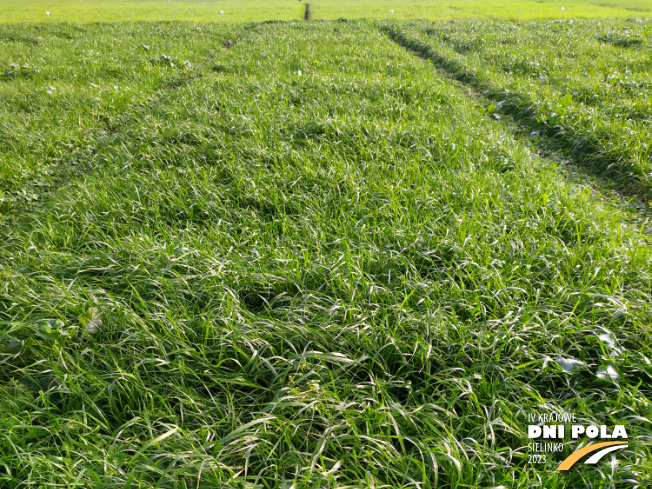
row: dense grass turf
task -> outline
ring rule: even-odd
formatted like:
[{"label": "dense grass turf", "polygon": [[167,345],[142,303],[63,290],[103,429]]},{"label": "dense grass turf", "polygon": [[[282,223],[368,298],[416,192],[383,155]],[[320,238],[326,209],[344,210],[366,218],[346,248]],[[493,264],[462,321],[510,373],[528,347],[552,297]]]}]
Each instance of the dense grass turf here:
[{"label": "dense grass turf", "polygon": [[489,17],[519,19],[539,19],[652,16],[652,0],[629,0],[625,2],[614,0],[425,0],[287,0],[64,0],[4,0],[0,5],[0,22],[98,22],[170,20],[179,20],[199,22],[243,22],[270,20],[298,20],[303,18],[305,2],[310,4],[311,16],[315,20],[351,18],[415,20],[420,19],[448,19]]},{"label": "dense grass turf", "polygon": [[199,74],[197,64],[209,71],[216,66],[212,61],[219,53],[219,47],[233,42],[229,27],[199,26],[136,23],[105,25],[57,25],[45,26],[5,25],[0,28],[0,88],[3,104],[0,113],[0,211],[5,211],[35,199],[55,183],[62,172],[74,171],[94,157],[97,147],[113,137],[125,117],[135,121],[141,112],[171,91]]},{"label": "dense grass turf", "polygon": [[[485,107],[437,74],[431,64],[405,51],[369,22],[251,24],[235,33],[223,27],[190,24],[91,26],[41,26],[25,32],[3,25],[3,60],[38,67],[3,80],[3,189],[12,197],[0,239],[0,482],[5,487],[467,487],[597,487],[651,483],[650,430],[650,306],[652,250],[648,237],[626,225],[621,214],[594,201],[590,189],[567,184],[549,164],[486,113]],[[527,414],[543,410],[575,412],[582,421],[628,425],[630,446],[613,466],[607,462],[565,474],[554,472],[558,459],[541,466],[527,464]],[[56,192],[42,192],[37,202],[17,199],[23,186],[47,176],[49,168],[58,176]],[[19,37],[39,37],[37,45]]]},{"label": "dense grass turf", "polygon": [[652,22],[638,19],[623,21],[578,21],[538,23],[527,23],[475,21],[447,23],[417,23],[404,28],[387,28],[391,36],[401,44],[432,60],[450,75],[470,85],[486,98],[489,112],[511,114],[532,131],[532,137],[547,136],[554,138],[557,146],[568,150],[576,160],[601,173],[637,184],[649,193],[652,186],[652,103],[648,97],[652,75]]}]

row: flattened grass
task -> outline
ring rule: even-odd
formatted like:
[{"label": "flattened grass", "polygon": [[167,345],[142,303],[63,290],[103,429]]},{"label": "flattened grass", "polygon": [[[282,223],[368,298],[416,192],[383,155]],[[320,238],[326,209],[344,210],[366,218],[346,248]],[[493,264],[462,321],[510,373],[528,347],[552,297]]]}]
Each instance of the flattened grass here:
[{"label": "flattened grass", "polygon": [[[291,487],[568,487],[650,483],[649,425],[651,248],[648,237],[625,225],[620,214],[590,199],[590,189],[572,186],[422,60],[409,54],[367,23],[268,23],[243,30],[228,50],[212,42],[220,61],[203,64],[189,81],[162,91],[97,142],[93,155],[83,161],[92,171],[75,177],[43,202],[29,205],[0,240],[0,390],[0,481],[10,487]],[[527,464],[527,413],[566,410],[597,424],[627,423],[631,445],[614,466],[598,465],[560,476],[552,459],[544,466]],[[582,366],[568,374],[562,359],[581,360]],[[614,368],[619,377],[605,378],[600,368]],[[181,37],[195,26],[177,25]]]}]

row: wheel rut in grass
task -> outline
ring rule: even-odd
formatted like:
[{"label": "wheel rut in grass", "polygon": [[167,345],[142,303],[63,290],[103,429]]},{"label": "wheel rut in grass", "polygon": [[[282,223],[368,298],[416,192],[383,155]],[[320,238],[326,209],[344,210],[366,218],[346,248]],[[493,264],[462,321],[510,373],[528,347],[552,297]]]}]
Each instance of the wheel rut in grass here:
[{"label": "wheel rut in grass", "polygon": [[384,25],[379,27],[391,40],[415,55],[430,62],[447,78],[457,82],[470,89],[491,108],[493,118],[498,122],[501,114],[507,116],[517,124],[510,127],[516,137],[528,137],[537,149],[540,156],[569,164],[573,167],[572,174],[578,174],[581,180],[589,180],[592,187],[600,194],[621,199],[629,210],[648,217],[650,210],[648,203],[652,198],[652,189],[647,181],[623,168],[621,159],[616,159],[601,152],[597,135],[589,137],[572,134],[572,128],[562,125],[553,125],[542,122],[532,101],[527,95],[496,88],[474,70],[451,58],[429,45],[411,37],[395,25]]}]

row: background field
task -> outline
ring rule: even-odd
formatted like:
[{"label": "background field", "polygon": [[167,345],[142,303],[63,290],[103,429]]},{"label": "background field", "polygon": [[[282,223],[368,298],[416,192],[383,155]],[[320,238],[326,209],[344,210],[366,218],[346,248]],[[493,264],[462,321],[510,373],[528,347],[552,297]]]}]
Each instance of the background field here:
[{"label": "background field", "polygon": [[[123,0],[119,1],[105,0],[30,0],[20,1],[11,0],[0,3],[0,22],[98,22],[166,20],[202,22],[242,22],[272,20],[298,20],[303,18],[305,0],[225,0],[207,1],[185,0]],[[431,20],[488,17],[518,19],[547,19],[587,17],[636,17],[652,15],[652,0],[636,0],[625,2],[614,0],[572,0],[568,1],[526,0],[487,1],[482,0],[314,0],[306,2],[311,6],[311,17],[316,20],[321,19],[355,18],[408,20],[427,19]]]},{"label": "background field", "polygon": [[[186,2],[190,22],[60,23],[54,19],[0,24],[0,488],[305,488],[646,487],[652,484],[652,251],[649,189],[651,20],[639,17],[643,4],[629,3],[609,19],[506,20],[502,19],[419,20],[381,19],[305,22],[208,23],[201,4]],[[573,441],[541,465],[528,462],[528,414],[573,412],[582,423],[627,425],[630,446],[615,457],[563,474],[553,470],[577,445]],[[374,15],[371,4],[350,3],[366,18]],[[340,17],[317,2],[319,16]],[[249,20],[277,15],[259,8]],[[520,3],[520,16],[540,16]]]}]

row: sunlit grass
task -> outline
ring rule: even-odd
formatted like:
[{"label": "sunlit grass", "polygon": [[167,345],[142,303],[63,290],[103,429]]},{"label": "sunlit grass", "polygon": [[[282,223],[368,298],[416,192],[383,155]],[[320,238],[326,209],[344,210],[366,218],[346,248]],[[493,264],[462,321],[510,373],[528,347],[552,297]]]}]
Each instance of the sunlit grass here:
[{"label": "sunlit grass", "polygon": [[[652,249],[648,236],[629,225],[620,212],[593,199],[591,188],[574,185],[488,113],[485,103],[394,42],[371,22],[294,22],[230,27],[181,23],[155,24],[1,26],[0,71],[22,70],[0,79],[3,208],[0,234],[0,487],[241,487],[601,487],[650,484],[650,307]],[[608,462],[561,475],[553,459],[543,466],[527,464],[527,415],[535,410],[574,412],[581,421],[627,425],[631,445],[612,466]],[[619,373],[612,381],[599,374],[606,366]],[[569,373],[562,367],[571,359],[583,365]]]},{"label": "sunlit grass", "polygon": [[597,172],[636,185],[649,192],[652,175],[652,124],[652,106],[648,96],[650,87],[652,23],[637,18],[624,21],[608,21],[528,22],[520,23],[482,20],[454,23],[416,23],[403,28],[388,28],[391,37],[433,62],[449,76],[469,85],[484,99],[489,114],[509,114],[531,131],[531,138],[547,136],[576,160]]},{"label": "sunlit grass", "polygon": [[310,3],[312,19],[392,19],[396,20],[480,18],[539,19],[652,16],[652,0],[630,0],[626,2],[579,0],[509,0],[505,1],[455,0],[303,0],[299,2],[295,0],[113,0],[7,0],[0,3],[0,22],[100,22],[165,20],[203,22],[246,22],[270,20],[298,20],[303,18],[305,3]]}]

